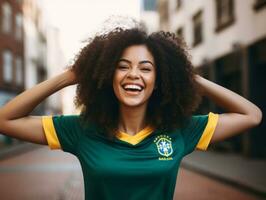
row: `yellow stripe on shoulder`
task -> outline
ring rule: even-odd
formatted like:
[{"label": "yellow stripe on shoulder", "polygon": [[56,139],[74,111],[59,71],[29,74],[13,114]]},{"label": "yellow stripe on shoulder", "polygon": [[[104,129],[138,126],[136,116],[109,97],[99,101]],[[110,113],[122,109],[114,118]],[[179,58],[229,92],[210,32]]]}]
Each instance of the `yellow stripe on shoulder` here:
[{"label": "yellow stripe on shoulder", "polygon": [[56,130],[55,130],[52,118],[52,116],[42,116],[42,123],[45,134],[48,144],[51,150],[52,149],[61,149],[61,146],[56,133]]},{"label": "yellow stripe on shoulder", "polygon": [[206,150],[208,148],[209,144],[214,132],[218,121],[219,115],[220,114],[215,114],[211,112],[210,112],[208,117],[208,121],[206,126],[200,139],[196,147],[197,149],[202,150]]}]

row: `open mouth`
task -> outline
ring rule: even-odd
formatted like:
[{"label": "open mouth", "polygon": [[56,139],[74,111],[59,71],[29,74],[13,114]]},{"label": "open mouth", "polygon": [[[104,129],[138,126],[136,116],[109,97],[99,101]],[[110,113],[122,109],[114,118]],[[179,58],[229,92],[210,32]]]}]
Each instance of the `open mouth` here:
[{"label": "open mouth", "polygon": [[124,84],[126,85],[122,85],[123,88],[127,93],[131,93],[136,94],[141,92],[144,88],[143,86],[132,84]]}]

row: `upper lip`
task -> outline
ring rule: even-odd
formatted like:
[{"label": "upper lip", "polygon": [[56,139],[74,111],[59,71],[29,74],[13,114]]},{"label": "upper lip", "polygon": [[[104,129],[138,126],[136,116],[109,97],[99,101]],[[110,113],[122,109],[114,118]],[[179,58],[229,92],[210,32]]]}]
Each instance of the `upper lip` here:
[{"label": "upper lip", "polygon": [[130,82],[126,82],[128,83],[123,83],[122,86],[123,87],[126,85],[135,85],[140,86],[143,90],[144,86],[142,84]]}]

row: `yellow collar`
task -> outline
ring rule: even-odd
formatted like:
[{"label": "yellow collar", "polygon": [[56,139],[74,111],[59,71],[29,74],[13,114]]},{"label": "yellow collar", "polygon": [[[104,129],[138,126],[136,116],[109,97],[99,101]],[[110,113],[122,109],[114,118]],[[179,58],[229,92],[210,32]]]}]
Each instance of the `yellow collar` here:
[{"label": "yellow collar", "polygon": [[139,132],[134,135],[130,135],[124,132],[120,131],[117,132],[116,137],[120,140],[124,141],[133,145],[135,145],[142,141],[145,138],[152,133],[155,129],[152,127],[148,125],[149,126],[147,126]]}]

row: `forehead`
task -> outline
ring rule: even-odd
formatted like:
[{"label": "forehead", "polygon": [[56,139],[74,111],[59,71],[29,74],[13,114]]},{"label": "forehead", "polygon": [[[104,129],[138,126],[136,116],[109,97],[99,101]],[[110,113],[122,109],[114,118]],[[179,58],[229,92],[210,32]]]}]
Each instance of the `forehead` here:
[{"label": "forehead", "polygon": [[152,54],[151,53],[148,49],[146,45],[133,45],[128,47],[122,52],[121,58],[127,59],[132,61],[136,60],[139,61],[144,60],[148,60],[154,63],[154,59]]}]

